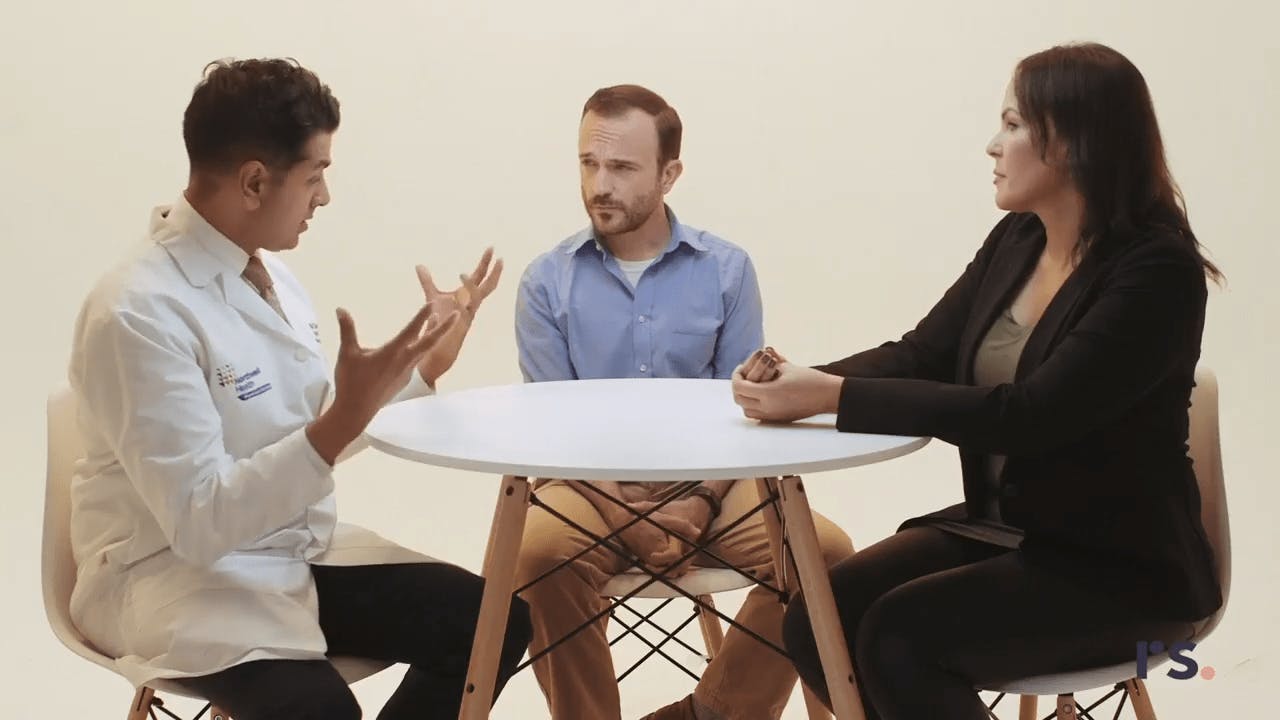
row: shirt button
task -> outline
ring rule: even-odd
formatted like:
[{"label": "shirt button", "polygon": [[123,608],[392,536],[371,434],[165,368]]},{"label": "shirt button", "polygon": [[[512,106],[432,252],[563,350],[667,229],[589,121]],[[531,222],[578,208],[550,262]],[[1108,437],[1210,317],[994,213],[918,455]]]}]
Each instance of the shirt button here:
[{"label": "shirt button", "polygon": [[647,372],[648,368],[647,364],[640,364],[639,369],[642,372]]},{"label": "shirt button", "polygon": [[309,354],[303,349],[300,348],[295,350],[294,356],[297,361],[301,362],[306,360]]},{"label": "shirt button", "polygon": [[638,318],[638,322],[643,323],[647,322],[647,316],[641,314]]}]

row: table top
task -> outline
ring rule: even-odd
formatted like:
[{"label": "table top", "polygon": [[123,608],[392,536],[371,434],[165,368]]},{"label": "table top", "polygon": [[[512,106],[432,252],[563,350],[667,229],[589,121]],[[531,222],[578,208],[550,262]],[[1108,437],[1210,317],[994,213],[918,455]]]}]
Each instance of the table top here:
[{"label": "table top", "polygon": [[924,447],[926,438],[836,432],[834,415],[822,415],[790,424],[761,423],[747,418],[733,401],[729,380],[665,379],[610,379],[533,383],[476,388],[403,401],[382,409],[365,432],[374,447],[392,455],[427,464],[493,474],[587,480],[642,481],[682,481],[768,477],[836,470],[891,459]]}]

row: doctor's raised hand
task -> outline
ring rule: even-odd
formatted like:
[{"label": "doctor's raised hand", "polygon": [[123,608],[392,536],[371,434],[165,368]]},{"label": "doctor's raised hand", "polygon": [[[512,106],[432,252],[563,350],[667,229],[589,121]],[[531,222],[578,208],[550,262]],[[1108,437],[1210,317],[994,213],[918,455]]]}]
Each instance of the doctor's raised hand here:
[{"label": "doctor's raised hand", "polygon": [[307,428],[307,435],[319,455],[332,466],[340,453],[363,432],[376,413],[407,384],[410,374],[458,323],[460,312],[455,309],[441,322],[432,303],[426,303],[394,338],[380,347],[366,348],[359,344],[353,319],[345,309],[337,309],[337,315],[340,331],[340,345],[335,371],[335,394],[333,404]]},{"label": "doctor's raised hand", "polygon": [[416,270],[426,301],[434,307],[436,313],[443,316],[456,310],[459,315],[458,321],[428,351],[419,364],[419,372],[428,385],[434,388],[436,381],[454,364],[480,305],[497,286],[503,269],[503,262],[500,258],[495,261],[493,248],[487,248],[472,273],[460,275],[461,286],[451,291],[441,291],[435,284],[426,266],[418,265]]}]

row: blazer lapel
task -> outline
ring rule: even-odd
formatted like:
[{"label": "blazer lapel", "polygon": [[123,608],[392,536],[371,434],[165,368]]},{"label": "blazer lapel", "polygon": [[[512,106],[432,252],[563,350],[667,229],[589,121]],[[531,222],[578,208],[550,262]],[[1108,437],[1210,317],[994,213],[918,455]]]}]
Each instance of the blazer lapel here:
[{"label": "blazer lapel", "polygon": [[958,347],[956,382],[960,384],[973,384],[973,361],[977,346],[999,314],[1011,303],[1016,293],[1022,286],[1037,260],[1045,242],[1043,227],[1036,221],[1031,229],[1015,238],[994,257],[976,296],[968,322]]},{"label": "blazer lapel", "polygon": [[1049,352],[1068,329],[1068,325],[1081,299],[1094,284],[1100,273],[1103,263],[1090,253],[1086,253],[1078,266],[1074,269],[1046,307],[1041,317],[1034,327],[1020,356],[1014,378],[1019,381],[1044,362]]}]

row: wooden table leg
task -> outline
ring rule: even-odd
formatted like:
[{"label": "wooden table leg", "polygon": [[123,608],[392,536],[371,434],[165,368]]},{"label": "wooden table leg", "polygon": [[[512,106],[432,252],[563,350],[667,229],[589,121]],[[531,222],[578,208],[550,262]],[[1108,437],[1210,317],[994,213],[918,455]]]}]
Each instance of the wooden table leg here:
[{"label": "wooden table leg", "polygon": [[[796,571],[791,559],[785,552],[781,526],[777,514],[780,510],[779,505],[763,508],[762,513],[774,563],[776,583],[785,592],[792,592],[796,583]],[[830,720],[830,715],[819,699],[807,687],[802,685],[803,696],[809,720]],[[756,482],[759,496],[762,502],[770,499],[778,487],[777,478],[758,478]]]},{"label": "wooden table leg", "polygon": [[525,477],[505,476],[501,484],[483,564],[482,574],[485,582],[467,673],[459,720],[483,720],[488,718],[493,699],[497,668],[505,635],[513,590],[517,559],[524,529],[529,500],[529,484]]},{"label": "wooden table leg", "polygon": [[786,476],[779,483],[781,508],[794,558],[798,579],[805,601],[836,718],[840,720],[866,720],[853,671],[850,655],[832,593],[829,576],[817,538],[815,526],[801,480],[798,476]]}]

